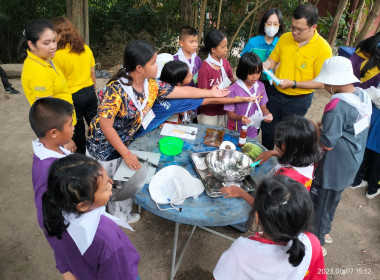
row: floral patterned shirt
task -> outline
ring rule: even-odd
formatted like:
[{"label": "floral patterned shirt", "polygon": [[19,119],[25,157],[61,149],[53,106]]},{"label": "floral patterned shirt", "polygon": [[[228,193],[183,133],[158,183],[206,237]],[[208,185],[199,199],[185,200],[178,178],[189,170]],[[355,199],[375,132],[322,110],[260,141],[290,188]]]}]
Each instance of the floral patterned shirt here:
[{"label": "floral patterned shirt", "polygon": [[[141,125],[141,118],[140,113],[135,106],[131,99],[118,81],[111,81],[99,94],[99,99],[100,103],[97,114],[90,124],[87,137],[86,147],[91,156],[102,161],[108,161],[121,157],[115,149],[109,142],[100,127],[100,117],[114,119],[113,127],[116,131],[123,142],[126,146],[132,141],[135,134]],[[144,116],[151,109],[156,99],[163,99],[174,90],[174,86],[155,79],[149,79],[148,82],[149,93],[148,100],[143,110]],[[144,100],[144,92],[140,93],[133,89],[136,98],[141,104]]]}]

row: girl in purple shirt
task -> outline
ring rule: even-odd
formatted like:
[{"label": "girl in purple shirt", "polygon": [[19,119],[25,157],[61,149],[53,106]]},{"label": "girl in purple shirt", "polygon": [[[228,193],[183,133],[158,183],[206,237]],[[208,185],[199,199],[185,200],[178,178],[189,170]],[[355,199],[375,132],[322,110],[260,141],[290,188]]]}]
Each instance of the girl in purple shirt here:
[{"label": "girl in purple shirt", "polygon": [[105,205],[108,201],[112,193],[112,183],[104,169],[97,161],[80,154],[73,154],[57,160],[51,166],[48,179],[48,187],[42,199],[44,226],[49,237],[49,242],[53,248],[56,261],[56,266],[65,280],[72,279],[113,279],[134,280],[138,279],[138,265],[140,256],[128,238],[118,225],[131,229],[127,223],[105,212]]},{"label": "girl in purple shirt", "polygon": [[243,124],[244,125],[249,125],[248,129],[247,136],[253,138],[257,137],[258,131],[262,120],[269,123],[273,120],[273,116],[266,107],[268,100],[264,84],[258,80],[262,73],[262,63],[259,57],[254,53],[247,52],[240,58],[236,72],[238,79],[235,84],[229,87],[230,93],[227,97],[254,97],[257,99],[249,103],[232,104],[224,105],[224,110],[227,111],[228,121],[228,128],[235,131],[240,131]]}]

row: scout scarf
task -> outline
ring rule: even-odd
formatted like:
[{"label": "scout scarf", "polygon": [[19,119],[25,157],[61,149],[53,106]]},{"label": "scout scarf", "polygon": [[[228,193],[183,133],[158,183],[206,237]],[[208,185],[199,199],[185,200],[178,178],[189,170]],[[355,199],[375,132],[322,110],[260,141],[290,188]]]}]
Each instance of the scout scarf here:
[{"label": "scout scarf", "polygon": [[190,72],[193,73],[193,71],[195,64],[196,53],[194,53],[191,55],[190,62],[189,61],[185,56],[183,52],[182,48],[179,48],[179,49],[176,55],[178,55],[179,60],[186,63],[189,67],[190,68]]}]

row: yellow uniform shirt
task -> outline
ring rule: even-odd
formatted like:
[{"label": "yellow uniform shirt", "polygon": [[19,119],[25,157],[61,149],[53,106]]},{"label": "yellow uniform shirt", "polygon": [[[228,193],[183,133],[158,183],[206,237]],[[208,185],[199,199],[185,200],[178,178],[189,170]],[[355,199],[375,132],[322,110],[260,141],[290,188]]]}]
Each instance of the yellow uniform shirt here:
[{"label": "yellow uniform shirt", "polygon": [[52,59],[55,65],[57,65],[62,71],[67,81],[69,92],[71,94],[75,93],[82,89],[90,86],[94,84],[91,78],[91,67],[95,67],[95,61],[91,49],[85,44],[85,50],[82,54],[77,54],[70,51],[71,47],[68,43],[64,49],[57,50],[54,58]]},{"label": "yellow uniform shirt", "polygon": [[[21,78],[23,89],[26,97],[31,105],[39,98],[48,97],[60,98],[73,104],[72,95],[69,93],[66,81],[62,72],[58,67],[54,66],[53,62],[50,59],[48,62],[40,58],[29,51],[27,51],[27,57],[24,62]],[[77,124],[76,123],[75,111],[73,117],[73,125]]]},{"label": "yellow uniform shirt", "polygon": [[[273,60],[279,64],[275,74],[280,79],[288,79],[298,81],[306,81],[313,80],[319,73],[325,60],[332,56],[332,51],[330,46],[325,39],[320,36],[316,30],[314,35],[310,41],[304,45],[300,47],[297,41],[294,40],[291,32],[286,33],[281,36],[273,51],[270,56]],[[308,94],[314,91],[313,89],[289,88],[283,89],[276,85],[275,84],[277,90],[288,95],[295,95]]]}]

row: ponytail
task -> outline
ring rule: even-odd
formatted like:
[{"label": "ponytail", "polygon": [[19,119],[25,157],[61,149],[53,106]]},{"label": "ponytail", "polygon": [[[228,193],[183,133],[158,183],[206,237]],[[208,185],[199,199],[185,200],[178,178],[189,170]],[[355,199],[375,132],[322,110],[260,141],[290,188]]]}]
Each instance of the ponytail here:
[{"label": "ponytail", "polygon": [[289,258],[288,259],[290,264],[295,267],[299,265],[305,255],[305,245],[297,238],[299,237],[296,237],[292,238],[292,243],[291,247],[285,252],[289,254]]},{"label": "ponytail", "polygon": [[374,48],[373,52],[372,52],[370,57],[367,62],[361,70],[360,73],[360,77],[362,78],[365,76],[366,72],[375,67],[377,67],[379,71],[380,69],[380,39],[377,43],[376,41],[376,45]]},{"label": "ponytail", "polygon": [[55,236],[59,239],[61,239],[62,235],[62,234],[66,229],[68,227],[68,223],[67,226],[64,221],[64,218],[62,214],[62,210],[61,210],[53,203],[52,203],[50,195],[46,192],[45,192],[42,197],[43,219],[43,223],[46,231],[49,236]]},{"label": "ponytail", "polygon": [[20,41],[17,49],[18,53],[18,58],[22,61],[24,61],[26,59],[27,55],[28,45],[27,40],[24,34]]},{"label": "ponytail", "polygon": [[28,45],[28,41],[29,41],[34,45],[36,45],[36,43],[40,38],[41,34],[47,29],[52,29],[50,30],[55,31],[54,27],[51,21],[44,19],[36,19],[29,22],[28,23],[24,31],[23,37],[21,39],[18,46],[18,57],[23,61],[26,59],[27,55],[27,51],[29,47]]},{"label": "ponytail", "polygon": [[42,202],[44,226],[49,236],[54,237],[61,238],[63,233],[70,224],[63,218],[63,213],[81,215],[82,213],[77,209],[77,205],[82,202],[92,204],[94,200],[94,196],[98,186],[98,179],[102,166],[95,160],[80,154],[72,154],[63,158],[57,159],[51,166],[49,170],[48,183],[48,187],[42,198]]},{"label": "ponytail", "polygon": [[271,178],[264,179],[256,190],[255,199],[253,207],[253,211],[257,213],[259,218],[260,224],[264,232],[270,236],[274,242],[285,243],[292,241],[290,248],[286,251],[289,255],[288,259],[290,264],[295,267],[299,265],[305,256],[305,245],[297,238],[300,234],[310,230],[313,221],[312,217],[314,216],[313,208],[309,193],[303,185],[286,176],[276,175]]},{"label": "ponytail", "polygon": [[144,67],[146,64],[153,56],[156,52],[155,48],[147,42],[140,40],[136,40],[129,42],[126,46],[124,53],[123,61],[123,65],[115,75],[111,77],[108,83],[117,80],[122,77],[128,79],[128,83],[124,85],[128,86],[132,85],[133,81],[132,77],[127,74],[133,72],[136,68],[139,65]]},{"label": "ponytail", "polygon": [[226,39],[226,35],[224,32],[217,30],[212,30],[208,32],[204,38],[204,46],[201,47],[200,50],[203,54],[211,54],[211,50],[212,48],[216,48],[225,37]]}]

